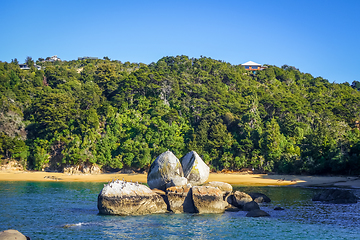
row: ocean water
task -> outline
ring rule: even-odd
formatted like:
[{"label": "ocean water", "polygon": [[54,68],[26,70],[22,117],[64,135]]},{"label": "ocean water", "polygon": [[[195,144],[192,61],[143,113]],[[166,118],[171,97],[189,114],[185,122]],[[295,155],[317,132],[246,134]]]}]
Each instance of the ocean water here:
[{"label": "ocean water", "polygon": [[[103,183],[75,183],[53,182],[0,182],[0,230],[11,229],[16,229],[33,239],[231,239],[360,239],[360,203],[335,205],[316,202],[311,201],[312,196],[322,189],[312,188],[274,187],[248,187],[234,186],[235,189],[247,192],[261,192],[266,194],[272,199],[271,203],[261,205],[261,209],[267,211],[272,217],[260,218],[245,218],[246,212],[226,212],[222,214],[163,214],[140,216],[107,216],[98,214],[97,205],[97,195],[103,187]],[[277,206],[284,207],[285,211],[276,211],[272,209]],[[356,195],[360,197],[360,190],[352,190]]]}]

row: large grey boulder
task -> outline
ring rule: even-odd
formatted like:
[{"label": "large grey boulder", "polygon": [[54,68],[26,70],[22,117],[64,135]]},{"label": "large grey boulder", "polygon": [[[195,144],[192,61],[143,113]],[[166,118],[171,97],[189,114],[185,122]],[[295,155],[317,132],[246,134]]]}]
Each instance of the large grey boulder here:
[{"label": "large grey boulder", "polygon": [[218,188],[213,187],[209,186],[194,186],[192,189],[192,196],[195,208],[197,212],[201,214],[208,213],[223,213],[227,204],[223,199],[223,195],[222,191]]},{"label": "large grey boulder", "polygon": [[340,204],[353,203],[357,203],[358,198],[351,192],[347,190],[333,189],[327,189],[315,195],[312,199],[314,201],[322,201],[330,203]]},{"label": "large grey boulder", "polygon": [[178,158],[170,151],[166,151],[157,157],[150,167],[147,178],[147,183],[151,189],[156,188],[161,190],[165,190],[169,187],[174,186],[186,185],[188,179],[184,178],[183,171],[181,164]]},{"label": "large grey boulder", "polygon": [[194,185],[198,185],[202,184],[206,182],[209,176],[210,169],[195,151],[192,151],[188,153],[181,159],[181,161],[183,169],[184,175],[188,180],[190,184]]},{"label": "large grey boulder", "polygon": [[99,213],[103,214],[116,215],[140,215],[156,213],[163,213],[167,212],[167,205],[164,200],[162,196],[152,191],[151,189],[144,185],[136,183],[131,183],[117,180],[106,185],[104,187],[101,191],[98,196],[98,205]]},{"label": "large grey boulder", "polygon": [[253,200],[250,195],[247,194],[243,192],[237,191],[234,192],[234,193],[230,195],[227,199],[228,203],[232,205],[241,209],[243,209],[244,205],[249,202],[252,202]]},{"label": "large grey boulder", "polygon": [[189,213],[194,213],[196,212],[194,204],[192,198],[192,190],[190,186],[186,186],[174,186],[166,189],[167,195],[167,199],[169,206],[170,211],[174,212],[175,213],[184,213],[182,212]]},{"label": "large grey boulder", "polygon": [[18,231],[17,230],[9,229],[10,230],[5,230],[0,232],[0,239],[3,240],[25,240],[30,239]]}]

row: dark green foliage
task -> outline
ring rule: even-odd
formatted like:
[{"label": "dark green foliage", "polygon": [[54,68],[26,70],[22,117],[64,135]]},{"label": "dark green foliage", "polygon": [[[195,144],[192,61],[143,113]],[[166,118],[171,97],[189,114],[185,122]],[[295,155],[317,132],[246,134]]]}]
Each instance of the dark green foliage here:
[{"label": "dark green foliage", "polygon": [[[150,65],[115,61],[108,58],[94,60],[90,59],[73,61],[38,62],[45,70],[38,70],[33,67],[29,70],[20,70],[15,60],[10,63],[0,62],[0,154],[2,158],[19,160],[30,168],[40,170],[47,166],[55,168],[84,163],[95,163],[106,169],[120,169],[124,167],[147,169],[157,156],[168,149],[180,157],[194,149],[213,170],[251,168],[262,171],[273,171],[285,173],[338,174],[360,174],[360,138],[359,127],[360,101],[359,82],[355,81],[351,85],[331,83],[320,77],[315,78],[309,74],[301,73],[298,69],[285,65],[281,67],[271,66],[255,74],[247,72],[243,67],[204,57],[197,59],[185,56],[163,57]],[[25,60],[32,66],[33,61],[30,57]]]}]

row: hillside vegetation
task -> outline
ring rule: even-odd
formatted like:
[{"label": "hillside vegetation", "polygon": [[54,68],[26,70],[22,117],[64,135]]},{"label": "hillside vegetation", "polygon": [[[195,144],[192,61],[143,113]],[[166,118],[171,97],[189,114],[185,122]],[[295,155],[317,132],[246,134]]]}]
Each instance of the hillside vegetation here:
[{"label": "hillside vegetation", "polygon": [[284,173],[333,174],[360,174],[360,134],[357,123],[360,111],[360,91],[346,83],[336,84],[322,78],[303,73],[293,67],[285,66],[281,67],[271,66],[254,74],[247,72],[243,67],[204,57],[197,59],[184,56],[163,58],[149,65],[115,61],[109,59],[47,62],[37,63],[45,68],[38,70],[33,67],[29,70],[21,70],[15,61],[11,63],[0,62],[0,157],[4,160],[15,159],[30,169],[40,170],[47,167],[60,170],[66,165],[97,164],[104,169],[117,169],[126,168],[147,169],[157,156],[168,149],[179,157],[194,149],[213,170],[231,169],[236,170],[249,167],[257,170]]}]

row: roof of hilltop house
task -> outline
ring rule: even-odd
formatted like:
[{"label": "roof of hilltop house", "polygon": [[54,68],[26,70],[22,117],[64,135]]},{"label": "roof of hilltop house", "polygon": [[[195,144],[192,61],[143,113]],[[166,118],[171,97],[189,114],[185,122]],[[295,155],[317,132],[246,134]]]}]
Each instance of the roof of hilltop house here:
[{"label": "roof of hilltop house", "polygon": [[[20,69],[24,70],[28,70],[31,68],[25,63],[23,64],[19,64]],[[36,69],[41,70],[41,66],[37,65],[34,63],[35,68],[38,68]]]},{"label": "roof of hilltop house", "polygon": [[240,65],[247,66],[261,66],[261,64],[256,63],[252,61],[249,61]]}]

